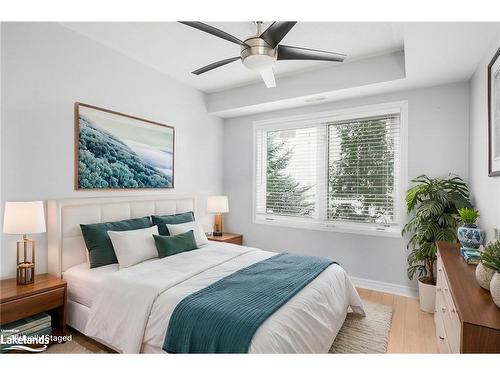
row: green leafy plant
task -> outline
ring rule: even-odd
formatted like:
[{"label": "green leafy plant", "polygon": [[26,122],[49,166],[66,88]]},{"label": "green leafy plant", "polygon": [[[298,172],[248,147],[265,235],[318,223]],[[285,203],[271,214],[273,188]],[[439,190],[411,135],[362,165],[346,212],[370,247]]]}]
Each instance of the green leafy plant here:
[{"label": "green leafy plant", "polygon": [[420,281],[429,284],[435,285],[434,266],[436,259],[436,241],[456,241],[456,228],[458,224],[456,213],[459,208],[471,207],[469,199],[469,190],[465,182],[459,176],[451,176],[447,178],[430,178],[425,175],[421,175],[411,181],[415,185],[407,191],[405,199],[408,212],[412,216],[404,227],[402,233],[409,236],[409,241],[407,247],[410,252],[407,258],[408,264],[407,275],[411,279],[418,275]]},{"label": "green leafy plant", "polygon": [[465,207],[461,208],[459,208],[458,211],[457,219],[461,222],[465,224],[475,224],[475,223],[480,216],[479,211],[471,208]]},{"label": "green leafy plant", "polygon": [[481,261],[483,265],[500,273],[500,240],[489,243],[485,248],[483,252],[481,252]]}]

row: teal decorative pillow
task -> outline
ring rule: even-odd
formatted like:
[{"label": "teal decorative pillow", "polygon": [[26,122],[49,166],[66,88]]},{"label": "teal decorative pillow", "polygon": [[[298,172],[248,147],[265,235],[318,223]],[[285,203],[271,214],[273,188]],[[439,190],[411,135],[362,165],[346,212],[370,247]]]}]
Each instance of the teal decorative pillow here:
[{"label": "teal decorative pillow", "polygon": [[152,226],[149,216],[141,218],[120,221],[91,224],[81,224],[80,226],[89,254],[90,268],[93,268],[115,263],[118,263],[112,244],[107,231],[124,231],[147,228]]},{"label": "teal decorative pillow", "polygon": [[170,256],[187,251],[197,249],[196,243],[194,235],[193,230],[189,231],[181,234],[169,236],[153,235],[160,259],[169,256]]},{"label": "teal decorative pillow", "polygon": [[167,230],[166,224],[179,224],[194,221],[194,213],[191,211],[172,215],[161,215],[163,216],[153,215],[151,216],[153,224],[158,226],[158,231],[160,235],[169,235],[168,228]]}]

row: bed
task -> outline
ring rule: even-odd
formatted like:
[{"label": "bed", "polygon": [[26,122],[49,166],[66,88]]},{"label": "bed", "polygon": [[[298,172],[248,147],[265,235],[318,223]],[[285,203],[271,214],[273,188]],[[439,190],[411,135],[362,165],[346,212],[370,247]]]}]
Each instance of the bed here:
[{"label": "bed", "polygon": [[[164,215],[196,210],[196,197],[168,195],[164,195],[111,198],[93,198],[50,201],[48,205],[49,251],[49,272],[63,277],[68,282],[67,324],[82,333],[119,352],[128,353],[164,353],[162,346],[170,318],[176,306],[186,297],[243,268],[272,257],[274,253],[250,247],[216,242],[210,242],[196,250],[160,259],[152,259],[121,270],[117,264],[90,269],[86,257],[86,248],[78,225],[84,224],[126,219],[155,214]],[[362,302],[345,271],[338,264],[332,264],[276,311],[257,329],[249,347],[248,353],[327,353],[343,323],[349,308],[359,314],[364,314]]]}]

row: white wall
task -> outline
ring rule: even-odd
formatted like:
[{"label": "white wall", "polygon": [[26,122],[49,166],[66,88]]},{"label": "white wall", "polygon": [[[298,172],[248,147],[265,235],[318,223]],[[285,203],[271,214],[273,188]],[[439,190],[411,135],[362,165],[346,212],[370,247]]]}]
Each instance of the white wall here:
[{"label": "white wall", "polygon": [[405,241],[401,239],[309,230],[300,230],[275,226],[257,225],[252,223],[252,184],[253,152],[252,147],[253,121],[278,117],[403,100],[408,100],[408,134],[409,138],[408,161],[408,174],[409,178],[425,173],[431,176],[446,175],[450,172],[456,173],[466,179],[468,171],[468,82],[462,82],[453,84],[429,88],[356,99],[297,109],[231,119],[226,120],[224,126],[224,193],[229,195],[230,211],[225,221],[227,230],[243,234],[247,245],[275,251],[286,251],[331,257],[340,262],[350,275],[361,278],[394,284],[405,287],[414,285],[407,279]]},{"label": "white wall", "polygon": [[[2,209],[5,200],[45,200],[54,198],[155,193],[159,191],[109,192],[78,192],[73,190],[73,103],[79,101],[175,126],[175,189],[167,191],[174,193],[198,193],[199,199],[198,213],[204,215],[206,195],[221,193],[222,179],[220,167],[222,158],[222,121],[206,113],[203,94],[158,72],[55,23],[3,23],[1,35],[2,113],[1,163]],[[15,236],[2,235],[1,279],[15,275]],[[45,272],[47,263],[46,235],[37,235],[37,273]],[[208,227],[211,218],[206,217]]]},{"label": "white wall", "polygon": [[492,42],[490,47],[483,57],[470,82],[470,152],[469,171],[471,190],[474,204],[480,212],[481,216],[479,222],[480,227],[486,231],[488,241],[493,238],[493,228],[500,228],[500,177],[488,177],[488,110],[487,87],[487,66],[500,46],[500,30],[498,35]]}]

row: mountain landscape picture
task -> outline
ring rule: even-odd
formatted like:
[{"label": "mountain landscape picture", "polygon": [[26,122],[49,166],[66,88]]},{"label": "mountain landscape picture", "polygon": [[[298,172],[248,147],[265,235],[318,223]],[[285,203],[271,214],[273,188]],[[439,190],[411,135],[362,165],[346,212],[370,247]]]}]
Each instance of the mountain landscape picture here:
[{"label": "mountain landscape picture", "polygon": [[86,105],[77,103],[75,114],[77,120],[75,124],[78,128],[77,173],[75,184],[77,189],[118,189],[141,188],[173,188],[174,138],[174,127],[160,124]]}]

